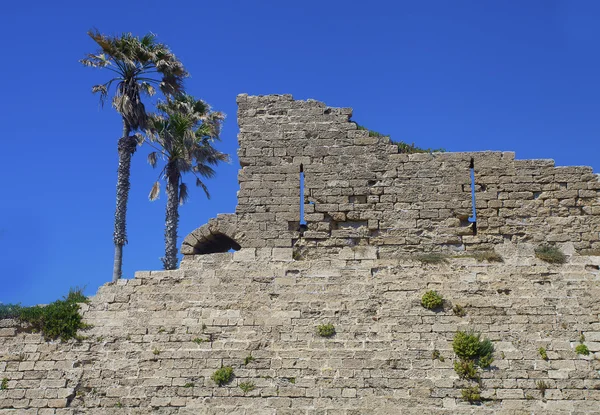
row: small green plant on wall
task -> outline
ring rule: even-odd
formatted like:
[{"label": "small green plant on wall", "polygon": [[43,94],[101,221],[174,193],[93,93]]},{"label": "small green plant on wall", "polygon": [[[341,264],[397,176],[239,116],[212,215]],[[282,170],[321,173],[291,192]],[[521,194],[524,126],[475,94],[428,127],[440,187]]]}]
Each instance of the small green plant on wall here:
[{"label": "small green plant on wall", "polygon": [[326,324],[320,325],[317,328],[317,334],[321,337],[322,337],[328,338],[333,336],[337,333],[336,332],[334,325],[330,323]]},{"label": "small green plant on wall", "polygon": [[443,297],[434,290],[430,290],[423,295],[421,299],[421,305],[426,308],[430,310],[438,309],[442,307],[444,302]]},{"label": "small green plant on wall", "polygon": [[245,394],[255,389],[255,384],[252,382],[243,382],[239,384],[239,387],[244,393]]},{"label": "small green plant on wall", "polygon": [[566,263],[566,257],[562,251],[556,247],[549,245],[542,245],[535,249],[535,256],[540,259],[546,262],[556,264],[562,264]]},{"label": "small green plant on wall", "polygon": [[539,350],[538,349],[540,355],[543,360],[548,360],[547,352],[545,348],[544,347],[540,347]]},{"label": "small green plant on wall", "polygon": [[3,378],[0,384],[0,390],[6,390],[8,387],[8,378]]},{"label": "small green plant on wall", "polygon": [[454,363],[455,372],[463,379],[479,380],[478,368],[485,369],[490,367],[494,360],[493,356],[494,348],[493,343],[488,339],[481,340],[480,334],[473,331],[458,331],[455,335],[453,341],[453,349],[459,360]]},{"label": "small green plant on wall", "polygon": [[469,387],[462,389],[461,393],[462,397],[462,399],[470,403],[471,404],[475,404],[481,402],[481,399],[480,390],[478,386],[472,386],[474,387]]},{"label": "small green plant on wall", "polygon": [[580,344],[575,347],[575,352],[580,355],[586,355],[586,356],[590,354],[590,352],[588,348],[585,344]]},{"label": "small green plant on wall", "polygon": [[234,373],[232,367],[223,367],[214,372],[214,373],[211,377],[211,378],[218,386],[222,386],[230,382],[233,378]]}]

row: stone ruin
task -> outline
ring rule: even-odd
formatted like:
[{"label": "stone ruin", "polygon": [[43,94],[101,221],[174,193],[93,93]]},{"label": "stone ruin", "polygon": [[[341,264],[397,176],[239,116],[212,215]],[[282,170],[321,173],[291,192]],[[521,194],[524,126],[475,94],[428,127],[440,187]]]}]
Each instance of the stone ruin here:
[{"label": "stone ruin", "polygon": [[[590,167],[555,167],[553,160],[517,160],[512,152],[430,153],[402,154],[391,140],[357,127],[350,108],[333,108],[316,101],[296,101],[289,95],[238,96],[240,187],[235,213],[219,215],[185,237],[180,251],[184,256],[179,270],[137,272],[134,279],[105,284],[81,311],[86,322],[92,325],[81,342],[46,341],[16,321],[0,320],[0,377],[7,387],[0,389],[0,415],[9,414],[345,414],[591,414],[600,412],[600,182]],[[453,336],[458,331],[474,330],[493,341],[495,349],[493,366],[478,373],[479,381],[461,379],[454,370]],[[549,264],[536,257],[534,250],[542,245],[558,246],[567,256],[566,264]],[[421,295],[433,289],[444,297],[444,306],[432,311],[421,306]],[[221,367],[232,367],[235,376],[221,387],[210,377]],[[469,403],[461,392],[476,385],[482,401]],[[317,327],[327,324],[335,326],[335,336],[321,338]],[[580,342],[588,346],[589,356],[574,352]],[[503,262],[487,262],[485,252],[499,255]]]}]

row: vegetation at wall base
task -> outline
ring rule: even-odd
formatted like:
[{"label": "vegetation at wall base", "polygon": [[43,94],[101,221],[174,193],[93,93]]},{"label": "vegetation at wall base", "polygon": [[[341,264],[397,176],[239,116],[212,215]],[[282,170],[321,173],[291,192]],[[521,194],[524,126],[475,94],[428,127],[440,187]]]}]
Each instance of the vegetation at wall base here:
[{"label": "vegetation at wall base", "polygon": [[79,288],[75,288],[70,290],[67,296],[62,300],[58,300],[48,305],[44,306],[21,307],[20,305],[3,305],[0,309],[0,319],[7,318],[14,318],[29,325],[32,330],[41,332],[46,340],[54,340],[60,338],[63,342],[72,339],[81,340],[81,337],[77,335],[77,331],[89,327],[84,323],[79,311],[79,303],[83,303],[87,302],[87,298],[83,293],[83,289]]}]

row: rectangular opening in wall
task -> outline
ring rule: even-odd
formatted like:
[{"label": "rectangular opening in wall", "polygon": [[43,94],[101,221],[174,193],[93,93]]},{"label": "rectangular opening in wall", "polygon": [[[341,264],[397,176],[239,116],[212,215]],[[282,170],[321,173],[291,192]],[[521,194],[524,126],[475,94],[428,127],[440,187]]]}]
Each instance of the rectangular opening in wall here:
[{"label": "rectangular opening in wall", "polygon": [[477,228],[476,205],[475,187],[474,166],[474,158],[471,157],[469,169],[470,167],[471,189],[471,193],[472,215],[468,219],[469,222],[472,223],[473,235],[477,235]]},{"label": "rectangular opening in wall", "polygon": [[305,179],[303,170],[303,166],[304,165],[300,164],[300,201],[299,199],[300,207],[300,211],[299,224],[301,229],[306,228],[307,224],[305,219],[304,208],[304,183]]}]

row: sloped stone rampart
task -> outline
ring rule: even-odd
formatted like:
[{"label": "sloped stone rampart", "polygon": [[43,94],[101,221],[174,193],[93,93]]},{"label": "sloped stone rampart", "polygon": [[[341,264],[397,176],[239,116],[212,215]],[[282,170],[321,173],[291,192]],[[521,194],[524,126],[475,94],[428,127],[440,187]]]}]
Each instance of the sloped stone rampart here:
[{"label": "sloped stone rampart", "polygon": [[[246,248],[237,252],[189,257],[176,272],[138,272],[134,279],[104,285],[82,310],[86,322],[93,325],[82,342],[44,342],[41,337],[4,322],[0,339],[0,378],[8,378],[8,389],[0,391],[0,414],[120,414],[319,414],[492,413],[587,414],[600,412],[600,388],[599,257],[572,255],[567,265],[549,265],[533,257],[533,246],[504,244],[497,247],[507,262],[495,265],[465,257],[450,259],[448,264],[424,265],[412,257],[377,259],[362,247],[350,248],[338,256],[316,260],[293,260],[291,248]],[[459,379],[453,369],[454,355],[451,344],[455,331],[473,328],[494,342],[496,349],[492,370],[481,372],[483,405],[473,406],[461,401],[461,390],[468,383]],[[447,300],[443,310],[434,312],[420,306],[421,294],[433,288]],[[210,377],[221,366],[231,366],[236,374],[232,382],[219,388]],[[316,333],[318,324],[333,323],[337,333],[333,338],[320,338]],[[592,355],[580,356],[573,351],[583,335]],[[244,393],[238,385],[252,381],[255,390]],[[454,314],[451,308],[458,303],[467,313],[461,317]],[[548,386],[543,397],[536,383],[541,380]],[[539,347],[547,348],[548,360],[540,358]],[[438,350],[444,361],[432,358],[433,350]]]}]

